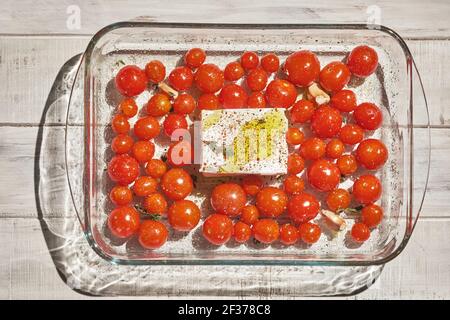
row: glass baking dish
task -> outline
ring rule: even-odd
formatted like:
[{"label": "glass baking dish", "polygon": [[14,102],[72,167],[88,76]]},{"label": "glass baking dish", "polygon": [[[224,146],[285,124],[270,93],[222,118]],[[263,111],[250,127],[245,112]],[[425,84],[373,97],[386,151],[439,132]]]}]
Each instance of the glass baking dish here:
[{"label": "glass baking dish", "polygon": [[[222,25],[154,23],[141,21],[116,23],[101,30],[91,40],[84,54],[71,95],[69,106],[83,111],[83,116],[78,119],[68,119],[66,130],[82,126],[84,134],[79,133],[77,142],[66,138],[66,147],[76,143],[84,145],[84,153],[77,155],[83,173],[81,191],[69,182],[79,218],[89,244],[100,256],[113,263],[138,265],[165,264],[336,265],[373,265],[386,263],[402,251],[410,238],[420,213],[428,178],[430,144],[427,138],[420,160],[414,157],[414,135],[429,135],[428,109],[420,78],[407,45],[397,33],[387,27],[370,25]],[[357,246],[348,240],[348,232],[355,220],[355,216],[343,214],[347,224],[347,231],[334,233],[322,218],[315,219],[322,226],[323,234],[319,242],[312,246],[298,245],[287,247],[277,244],[265,246],[251,242],[239,246],[232,243],[219,247],[209,245],[201,236],[201,222],[190,234],[172,232],[168,241],[162,248],[153,251],[142,249],[134,238],[121,243],[110,236],[105,225],[107,215],[112,209],[107,197],[111,184],[106,172],[107,164],[112,155],[109,146],[112,136],[109,122],[121,98],[114,86],[113,77],[124,64],[135,64],[143,67],[150,59],[160,59],[170,71],[187,50],[193,47],[201,47],[207,51],[207,61],[224,67],[227,62],[238,58],[243,51],[252,50],[260,54],[274,52],[283,60],[292,52],[302,49],[309,49],[318,55],[322,65],[333,60],[342,60],[353,47],[363,43],[375,48],[379,56],[380,65],[375,74],[363,81],[354,81],[348,85],[356,92],[359,101],[375,102],[382,109],[385,121],[376,136],[384,141],[389,151],[389,160],[378,175],[384,186],[380,204],[385,212],[384,220],[363,245]],[[196,175],[196,191],[187,198],[194,201],[202,208],[202,220],[210,212],[208,194],[212,186],[218,182],[218,178],[206,178],[192,170],[192,174]],[[153,92],[151,88],[137,98],[138,105],[143,106]],[[157,155],[161,155],[169,142],[162,140],[157,142]],[[414,171],[419,161],[426,164],[426,170]],[[343,187],[351,187],[351,180],[342,182]]]}]

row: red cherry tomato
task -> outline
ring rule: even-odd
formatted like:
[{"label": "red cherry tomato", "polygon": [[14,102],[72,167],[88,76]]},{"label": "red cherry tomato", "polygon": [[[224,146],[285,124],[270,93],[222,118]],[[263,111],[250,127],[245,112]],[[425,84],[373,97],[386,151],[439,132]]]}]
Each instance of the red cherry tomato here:
[{"label": "red cherry tomato", "polygon": [[356,96],[354,92],[350,90],[345,89],[337,92],[331,97],[330,105],[338,110],[342,112],[350,112],[354,111],[357,107],[357,103]]},{"label": "red cherry tomato", "polygon": [[128,133],[130,129],[130,125],[126,116],[122,114],[118,114],[114,116],[111,123],[112,129],[115,133],[120,134],[126,134]]},{"label": "red cherry tomato", "polygon": [[122,114],[128,118],[134,117],[137,113],[138,111],[138,107],[135,101],[131,98],[127,98],[122,101],[119,106],[119,109]]},{"label": "red cherry tomato", "polygon": [[312,116],[311,121],[311,128],[314,133],[320,138],[331,138],[337,135],[341,129],[342,121],[342,117],[339,111],[333,108],[326,105],[323,105],[315,110]]},{"label": "red cherry tomato", "polygon": [[141,140],[134,143],[131,150],[132,156],[140,163],[144,163],[152,159],[155,151],[155,147],[153,143],[148,141]]},{"label": "red cherry tomato", "polygon": [[332,139],[327,143],[326,148],[326,156],[330,158],[335,159],[339,158],[343,153],[345,150],[345,146],[343,142],[341,140],[337,139]]},{"label": "red cherry tomato", "polygon": [[252,227],[252,231],[255,239],[262,243],[269,244],[277,240],[279,237],[280,232],[278,223],[274,220],[270,219],[261,219],[256,221]]},{"label": "red cherry tomato", "polygon": [[191,69],[187,67],[181,66],[179,66],[172,70],[172,71],[169,75],[169,82],[172,87],[179,91],[187,90],[191,87],[194,80],[194,76]]},{"label": "red cherry tomato", "polygon": [[296,243],[299,238],[299,232],[297,228],[294,225],[290,224],[285,224],[280,227],[280,236],[279,234],[280,242],[286,245],[291,245]]},{"label": "red cherry tomato", "polygon": [[167,212],[168,204],[166,200],[162,194],[157,192],[153,193],[152,193],[145,197],[143,205],[147,213],[152,214],[159,214],[159,215],[163,214]]},{"label": "red cherry tomato", "polygon": [[240,214],[242,209],[245,205],[247,200],[245,191],[240,185],[233,183],[224,183],[216,186],[214,188],[211,195],[211,204],[213,208],[216,212],[220,214],[224,214],[230,216],[235,216]]},{"label": "red cherry tomato", "polygon": [[345,209],[349,207],[351,199],[350,193],[346,190],[342,189],[335,189],[328,193],[326,200],[327,205],[330,210],[336,212],[341,209]]},{"label": "red cherry tomato", "polygon": [[347,59],[347,65],[351,73],[356,76],[361,77],[366,77],[374,73],[378,65],[378,56],[375,50],[367,46],[358,46],[353,49],[349,55]]},{"label": "red cherry tomato", "polygon": [[298,177],[295,175],[288,175],[285,179],[283,185],[284,187],[284,191],[289,194],[298,194],[304,191],[304,182],[302,178]]},{"label": "red cherry tomato", "polygon": [[253,196],[257,194],[260,190],[262,187],[263,183],[262,179],[258,176],[254,175],[246,175],[242,180],[242,187],[246,194]]},{"label": "red cherry tomato", "polygon": [[244,76],[245,72],[242,66],[239,62],[235,61],[228,64],[227,65],[224,70],[224,76],[225,80],[230,81],[234,81],[238,80]]},{"label": "red cherry tomato", "polygon": [[352,228],[351,231],[351,235],[354,241],[359,242],[364,242],[369,239],[370,235],[370,230],[365,224],[361,223],[355,223]]},{"label": "red cherry tomato", "polygon": [[300,155],[296,153],[293,153],[288,156],[287,166],[287,170],[289,174],[291,174],[295,175],[300,173],[304,170],[305,166],[305,164],[304,160]]},{"label": "red cherry tomato", "polygon": [[289,127],[286,134],[286,140],[288,144],[293,145],[297,145],[301,144],[304,140],[304,134],[299,128],[293,127]]},{"label": "red cherry tomato", "polygon": [[133,145],[133,139],[128,135],[124,134],[120,134],[113,138],[113,139],[111,143],[111,149],[117,154],[121,154],[129,152],[131,148]]},{"label": "red cherry tomato", "polygon": [[328,160],[324,159],[318,159],[313,162],[307,171],[307,175],[309,183],[314,187],[320,191],[328,191],[332,190],[339,184],[340,180],[340,172],[338,168],[335,164]]},{"label": "red cherry tomato", "polygon": [[161,183],[161,188],[163,192],[169,199],[174,200],[179,200],[183,199],[191,193],[193,189],[193,182],[191,176],[184,170],[180,168],[174,168],[169,170],[162,176]]},{"label": "red cherry tomato", "polygon": [[170,224],[175,230],[182,231],[189,231],[196,227],[200,220],[201,215],[200,210],[197,205],[193,202],[188,200],[178,200],[171,205],[168,210],[168,220]]},{"label": "red cherry tomato", "polygon": [[239,221],[234,224],[233,236],[236,242],[240,243],[244,243],[248,241],[250,239],[252,232],[250,226],[240,221]]},{"label": "red cherry tomato", "polygon": [[125,206],[114,209],[109,215],[107,222],[109,229],[114,236],[118,238],[127,238],[134,234],[139,230],[140,220],[138,212],[134,208]]},{"label": "red cherry tomato", "polygon": [[320,158],[324,156],[326,151],[326,145],[324,141],[318,138],[314,137],[306,139],[301,145],[300,148],[300,155],[305,159],[311,160],[315,160]]},{"label": "red cherry tomato", "polygon": [[299,226],[299,234],[302,241],[308,244],[313,244],[317,242],[320,238],[321,232],[321,228],[316,224],[308,222],[304,223]]},{"label": "red cherry tomato", "polygon": [[186,54],[184,58],[185,63],[188,67],[193,68],[197,68],[203,64],[206,58],[206,54],[204,50],[200,48],[191,48]]},{"label": "red cherry tomato", "polygon": [[157,93],[151,97],[148,102],[146,108],[147,114],[151,116],[157,117],[166,115],[171,109],[172,105],[170,99],[168,95],[164,93]]},{"label": "red cherry tomato", "polygon": [[175,113],[182,114],[189,114],[193,112],[195,110],[196,106],[196,102],[192,95],[185,93],[183,93],[178,95],[173,104],[174,110]]},{"label": "red cherry tomato", "polygon": [[303,99],[298,101],[297,101],[290,110],[290,118],[293,123],[304,123],[310,120],[315,110],[314,104],[311,101]]},{"label": "red cherry tomato", "polygon": [[339,136],[342,142],[348,145],[353,145],[357,144],[363,140],[364,136],[364,131],[360,126],[353,124],[346,124],[346,125],[342,127],[340,131]]},{"label": "red cherry tomato", "polygon": [[110,199],[112,203],[118,206],[124,206],[129,204],[132,202],[133,196],[131,191],[128,187],[124,186],[116,186],[111,190],[110,195]]},{"label": "red cherry tomato", "polygon": [[159,221],[147,220],[143,221],[139,229],[138,240],[142,247],[149,249],[157,249],[164,245],[168,238],[168,231],[165,225]]},{"label": "red cherry tomato", "polygon": [[135,123],[134,128],[134,132],[135,136],[142,140],[148,140],[153,138],[159,135],[160,131],[160,126],[156,118],[149,116],[147,117],[141,118]]},{"label": "red cherry tomato", "polygon": [[361,165],[367,169],[372,170],[378,169],[386,163],[388,156],[388,151],[386,147],[380,140],[374,139],[366,139],[359,144],[357,148],[355,153],[356,159]]},{"label": "red cherry tomato", "polygon": [[363,223],[370,228],[373,228],[380,224],[383,218],[383,209],[379,206],[375,204],[370,204],[366,206],[361,210],[361,218]]},{"label": "red cherry tomato", "polygon": [[357,162],[355,156],[349,154],[345,154],[338,158],[337,163],[336,163],[342,175],[348,175],[352,174],[356,171],[358,167]]},{"label": "red cherry tomato", "polygon": [[246,78],[246,82],[249,89],[253,91],[260,91],[264,89],[266,87],[268,79],[268,75],[267,75],[266,71],[261,68],[256,68],[249,71]]},{"label": "red cherry tomato", "polygon": [[192,164],[194,159],[194,154],[193,147],[190,142],[182,140],[182,141],[175,142],[171,144],[167,152],[167,161],[170,165],[175,167],[178,166],[182,166]]},{"label": "red cherry tomato", "polygon": [[287,207],[288,213],[290,217],[294,222],[299,223],[303,223],[308,221],[316,217],[320,209],[320,205],[316,198],[312,195],[305,192],[297,195],[292,196],[288,203]]},{"label": "red cherry tomato", "polygon": [[219,67],[213,64],[202,64],[197,70],[195,74],[195,82],[198,89],[204,93],[214,93],[220,90],[224,83],[224,75],[222,71]]},{"label": "red cherry tomato", "polygon": [[321,70],[319,78],[320,78],[320,83],[323,88],[327,91],[331,93],[335,93],[341,90],[346,86],[350,79],[351,74],[348,68],[344,63],[337,61],[328,64]]},{"label": "red cherry tomato", "polygon": [[203,224],[202,229],[202,233],[206,240],[215,245],[222,245],[229,241],[232,236],[234,230],[232,220],[228,217],[224,215],[220,214],[212,214],[206,218]]},{"label": "red cherry tomato", "polygon": [[264,93],[261,91],[259,92],[253,92],[248,96],[247,103],[247,107],[250,108],[265,108],[266,106],[266,102]]},{"label": "red cherry tomato", "polygon": [[256,53],[248,51],[242,54],[240,61],[243,68],[247,71],[253,69],[257,67],[259,63],[259,59]]},{"label": "red cherry tomato", "polygon": [[281,215],[285,211],[288,200],[286,193],[282,190],[274,187],[264,187],[256,196],[256,206],[259,210],[262,215],[268,217],[277,217]]},{"label": "red cherry tomato", "polygon": [[167,116],[164,121],[163,124],[164,133],[168,136],[171,137],[175,130],[180,129],[188,129],[188,124],[185,116],[184,115],[176,114],[172,113]]},{"label": "red cherry tomato", "polygon": [[244,207],[243,206],[242,212],[239,220],[246,224],[251,225],[252,225],[258,220],[260,215],[259,212],[258,208],[254,205],[248,205]]},{"label": "red cherry tomato", "polygon": [[272,53],[268,53],[261,58],[261,66],[266,72],[271,73],[277,72],[279,68],[280,64],[280,62],[278,56]]},{"label": "red cherry tomato", "polygon": [[319,76],[320,70],[320,63],[316,55],[310,51],[304,50],[293,53],[286,60],[284,67],[286,73],[289,81],[296,85],[304,87],[309,86],[313,82],[317,81]]},{"label": "red cherry tomato", "polygon": [[147,196],[155,192],[156,192],[157,187],[158,183],[157,182],[154,178],[147,176],[141,176],[136,179],[133,188],[134,193],[138,196],[143,197]]},{"label": "red cherry tomato", "polygon": [[157,83],[161,82],[165,79],[166,73],[166,69],[163,63],[157,60],[151,60],[145,67],[145,72],[148,79],[150,81],[153,83]]},{"label": "red cherry tomato", "polygon": [[108,165],[108,173],[111,179],[112,180],[122,185],[127,185],[133,182],[138,177],[139,173],[139,163],[133,158],[127,154],[121,154],[123,155],[118,155],[112,158]]},{"label": "red cherry tomato", "polygon": [[266,89],[266,99],[268,103],[271,107],[278,108],[288,108],[293,105],[297,97],[297,91],[293,84],[285,80],[279,79],[275,79],[269,83]]},{"label": "red cherry tomato", "polygon": [[220,102],[219,97],[214,94],[210,93],[205,93],[200,96],[198,100],[198,108],[201,110],[213,110],[220,109]]},{"label": "red cherry tomato", "polygon": [[375,202],[380,198],[382,191],[382,187],[380,182],[378,178],[372,175],[363,175],[356,180],[353,185],[353,190],[352,194],[356,200],[363,204],[367,204]]},{"label": "red cherry tomato", "polygon": [[145,72],[138,67],[133,65],[129,65],[122,68],[117,74],[115,78],[115,83],[118,90],[122,95],[129,97],[137,96],[145,90],[147,86],[147,78]]},{"label": "red cherry tomato", "polygon": [[378,129],[381,125],[383,118],[381,110],[373,103],[361,103],[356,109],[353,114],[356,123],[364,129],[369,130],[374,130]]},{"label": "red cherry tomato", "polygon": [[228,108],[232,109],[245,107],[247,102],[247,94],[243,88],[237,84],[231,83],[224,86],[220,92],[219,97],[220,102],[224,108]]},{"label": "red cherry tomato", "polygon": [[162,177],[167,170],[167,165],[162,161],[158,159],[152,159],[147,162],[146,167],[146,174],[156,179]]}]

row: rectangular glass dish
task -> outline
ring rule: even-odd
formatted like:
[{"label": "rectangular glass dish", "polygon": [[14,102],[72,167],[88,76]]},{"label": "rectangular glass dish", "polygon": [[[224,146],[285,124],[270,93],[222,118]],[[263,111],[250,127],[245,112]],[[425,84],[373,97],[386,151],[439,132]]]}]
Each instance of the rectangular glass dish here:
[{"label": "rectangular glass dish", "polygon": [[[81,201],[80,219],[89,242],[94,250],[107,260],[120,264],[246,264],[317,265],[369,265],[386,263],[400,253],[411,235],[420,211],[424,190],[414,185],[414,164],[413,147],[415,114],[421,117],[422,124],[428,127],[426,102],[412,57],[405,43],[393,30],[380,26],[354,25],[221,25],[159,24],[147,22],[124,22],[111,25],[98,32],[89,43],[77,76],[84,110],[84,135],[83,194],[73,196]],[[112,207],[107,198],[112,184],[105,169],[112,154],[109,147],[113,136],[109,124],[121,98],[114,86],[114,76],[123,65],[133,64],[143,67],[149,60],[160,59],[169,71],[180,62],[180,58],[189,48],[202,47],[207,53],[207,62],[216,64],[222,68],[229,62],[239,58],[243,51],[252,50],[261,55],[271,52],[276,53],[282,62],[292,52],[304,49],[310,50],[317,54],[322,66],[333,60],[343,60],[353,47],[362,44],[369,45],[378,52],[379,66],[375,74],[362,81],[353,81],[348,85],[356,94],[359,102],[367,101],[377,104],[382,110],[384,118],[383,125],[374,136],[382,140],[389,151],[388,162],[376,174],[382,182],[383,192],[380,203],[384,210],[385,217],[381,225],[373,231],[369,240],[358,246],[349,241],[348,233],[357,216],[342,214],[348,224],[345,231],[335,233],[319,215],[316,219],[323,232],[320,241],[310,247],[301,243],[288,247],[277,244],[263,246],[250,241],[242,246],[231,243],[218,247],[208,244],[201,235],[201,220],[196,229],[188,233],[171,232],[169,240],[162,248],[153,251],[142,249],[134,238],[124,243],[110,237],[105,222]],[[202,221],[211,211],[208,194],[216,183],[237,178],[204,177],[195,166],[189,172],[195,176],[196,190],[187,198],[197,203],[202,211]],[[170,141],[158,138],[156,156],[162,156]],[[151,88],[135,99],[141,108],[153,93]],[[279,177],[266,178],[269,184],[280,185]],[[351,178],[341,183],[345,189],[351,186]],[[426,186],[426,178],[420,182]]]}]

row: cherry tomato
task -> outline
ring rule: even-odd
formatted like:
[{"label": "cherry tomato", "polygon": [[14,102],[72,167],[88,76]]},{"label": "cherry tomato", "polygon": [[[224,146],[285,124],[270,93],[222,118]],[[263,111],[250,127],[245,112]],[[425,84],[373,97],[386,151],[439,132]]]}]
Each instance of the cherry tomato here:
[{"label": "cherry tomato", "polygon": [[367,204],[375,202],[380,198],[382,191],[382,187],[380,182],[378,178],[372,175],[363,175],[356,180],[353,185],[353,190],[352,194],[356,200],[363,204]]},{"label": "cherry tomato", "polygon": [[232,220],[228,217],[224,215],[220,214],[212,214],[206,218],[203,224],[202,229],[202,233],[206,240],[215,245],[222,245],[229,241],[232,236],[234,230]]},{"label": "cherry tomato", "polygon": [[145,197],[143,205],[146,211],[150,214],[161,214],[159,215],[166,213],[168,205],[167,201],[166,200],[162,194],[157,192],[154,192]]},{"label": "cherry tomato", "polygon": [[168,95],[164,93],[157,93],[151,97],[147,104],[146,109],[148,115],[156,117],[163,116],[167,114],[171,109],[172,105],[170,99]]},{"label": "cherry tomato", "polygon": [[383,118],[381,110],[374,104],[365,102],[367,103],[361,103],[356,109],[353,114],[356,123],[364,129],[369,130],[374,130],[378,129],[381,125]]},{"label": "cherry tomato", "polygon": [[264,93],[261,91],[259,92],[253,92],[248,96],[247,103],[247,107],[250,108],[265,108],[266,106],[266,102]]},{"label": "cherry tomato", "polygon": [[293,174],[293,175],[301,173],[304,169],[305,168],[305,164],[304,160],[300,155],[296,153],[293,153],[288,156],[287,166],[287,170],[289,174]]},{"label": "cherry tomato", "polygon": [[303,223],[308,221],[316,217],[320,209],[320,205],[317,199],[312,195],[305,192],[297,195],[292,196],[288,203],[287,207],[288,213],[290,217],[294,222],[299,223]]},{"label": "cherry tomato", "polygon": [[179,200],[183,199],[191,193],[193,189],[193,182],[191,176],[184,170],[180,168],[174,168],[169,170],[162,176],[161,183],[161,188],[163,192],[169,199],[174,200]]},{"label": "cherry tomato", "polygon": [[388,156],[388,151],[386,147],[380,140],[374,139],[366,139],[359,144],[357,148],[355,153],[356,159],[361,165],[367,169],[372,170],[378,169],[386,163]]},{"label": "cherry tomato", "polygon": [[285,224],[280,227],[280,232],[279,239],[280,237],[280,242],[286,245],[291,245],[296,243],[299,238],[299,232],[297,228],[294,225],[290,224]]},{"label": "cherry tomato", "polygon": [[129,97],[137,96],[145,90],[147,86],[147,78],[145,72],[138,67],[133,65],[129,65],[122,68],[117,74],[115,78],[115,83],[118,90],[122,95]]},{"label": "cherry tomato", "polygon": [[234,224],[233,232],[233,236],[236,242],[240,243],[244,243],[248,241],[250,239],[252,232],[250,226],[240,221],[239,221]]},{"label": "cherry tomato", "polygon": [[119,108],[120,112],[125,116],[129,118],[133,117],[137,114],[138,110],[138,107],[134,99],[130,98],[126,98],[128,99],[125,99],[120,103]]},{"label": "cherry tomato", "polygon": [[268,53],[261,58],[261,66],[266,72],[271,73],[277,72],[279,68],[280,64],[280,62],[278,56],[272,53]]},{"label": "cherry tomato", "polygon": [[141,118],[135,123],[134,128],[134,133],[137,138],[144,140],[148,140],[153,138],[159,135],[160,131],[160,126],[156,118],[149,116],[147,117]]},{"label": "cherry tomato", "polygon": [[284,191],[289,194],[298,194],[304,191],[304,182],[302,178],[298,177],[295,175],[288,175],[285,179],[283,184],[284,188]]},{"label": "cherry tomato", "polygon": [[288,144],[294,145],[298,145],[302,143],[304,139],[304,133],[298,128],[294,127],[290,127],[287,131],[286,136],[286,140]]},{"label": "cherry tomato", "polygon": [[301,145],[300,148],[300,155],[305,159],[311,160],[315,160],[320,158],[324,156],[326,151],[326,145],[324,141],[318,138],[314,137],[306,139]]},{"label": "cherry tomato", "polygon": [[110,193],[110,199],[112,203],[118,206],[124,206],[129,204],[132,202],[133,196],[131,191],[128,187],[124,186],[114,186]]},{"label": "cherry tomato", "polygon": [[324,159],[318,159],[313,162],[307,171],[307,175],[309,183],[314,187],[320,191],[328,191],[332,190],[339,184],[340,180],[340,173],[339,169],[335,164],[328,160]]},{"label": "cherry tomato", "polygon": [[346,124],[346,125],[342,127],[340,131],[339,136],[342,142],[348,145],[353,145],[357,144],[363,140],[364,136],[364,131],[360,126],[353,124]]},{"label": "cherry tomato", "polygon": [[242,180],[242,187],[246,194],[253,196],[257,194],[260,190],[262,187],[263,183],[262,179],[258,176],[254,175],[246,175]]},{"label": "cherry tomato", "polygon": [[242,108],[246,106],[247,100],[247,94],[243,88],[237,84],[231,83],[224,86],[220,92],[219,97],[220,101],[224,108],[228,108],[233,109],[238,108]]},{"label": "cherry tomato", "polygon": [[266,86],[267,85],[268,77],[267,73],[263,69],[258,67],[249,71],[246,78],[246,82],[249,89],[253,91],[259,91],[263,90]]},{"label": "cherry tomato", "polygon": [[197,205],[193,202],[188,200],[178,200],[171,205],[168,210],[168,220],[170,224],[175,230],[182,231],[189,231],[196,227],[200,220],[201,215],[200,210]]},{"label": "cherry tomato", "polygon": [[350,193],[346,190],[342,189],[335,189],[328,193],[326,200],[327,205],[330,210],[336,212],[341,209],[345,209],[349,207],[351,199]]},{"label": "cherry tomato", "polygon": [[193,163],[194,156],[193,147],[190,142],[182,140],[182,141],[175,142],[171,144],[167,152],[167,159],[168,163],[172,166],[181,166],[188,165]]},{"label": "cherry tomato", "polygon": [[337,92],[331,97],[330,104],[332,107],[342,112],[350,112],[354,111],[357,107],[357,103],[356,96],[354,92],[350,90],[345,89]]},{"label": "cherry tomato", "polygon": [[163,63],[158,60],[153,60],[146,64],[145,68],[145,72],[148,79],[150,81],[153,83],[157,83],[161,82],[165,79],[166,73],[166,69]]},{"label": "cherry tomato", "polygon": [[120,134],[113,138],[113,139],[111,143],[111,149],[117,154],[121,154],[129,152],[133,145],[133,140],[129,135],[125,134]]},{"label": "cherry tomato", "polygon": [[317,242],[320,238],[321,234],[321,227],[316,224],[309,222],[308,222],[301,224],[299,227],[299,234],[302,241],[308,244],[313,244]]},{"label": "cherry tomato", "polygon": [[304,123],[310,120],[315,110],[314,104],[310,101],[305,99],[300,99],[302,100],[297,101],[290,110],[290,118],[293,123]]},{"label": "cherry tomato", "polygon": [[282,190],[274,187],[264,187],[256,196],[256,206],[259,210],[262,215],[268,217],[277,217],[281,215],[285,211],[288,200],[286,193]]},{"label": "cherry tomato", "polygon": [[347,65],[351,73],[356,76],[361,77],[366,77],[372,74],[376,69],[378,65],[378,56],[375,50],[367,46],[363,45],[362,46],[358,46],[353,49],[349,55],[347,59]]},{"label": "cherry tomato", "polygon": [[187,67],[181,66],[179,66],[172,70],[172,71],[169,75],[169,82],[172,87],[179,91],[187,90],[191,87],[194,80],[194,76],[191,69]]},{"label": "cherry tomato", "polygon": [[266,89],[265,96],[266,94],[266,99],[268,103],[271,107],[278,108],[288,108],[293,105],[297,97],[297,91],[295,87],[289,82],[285,80],[279,79],[275,79],[270,82]]},{"label": "cherry tomato", "polygon": [[168,231],[165,225],[158,221],[151,220],[143,221],[139,229],[138,238],[140,245],[146,249],[157,249],[164,245],[168,238]]},{"label": "cherry tomato", "polygon": [[277,240],[279,237],[280,232],[278,223],[272,219],[260,219],[253,224],[252,229],[253,234],[255,239],[262,243],[269,244]]},{"label": "cherry tomato", "polygon": [[349,175],[354,173],[357,169],[357,162],[355,156],[354,156],[350,154],[345,154],[338,158],[337,163],[336,163],[342,175]]},{"label": "cherry tomato", "polygon": [[219,67],[213,64],[202,64],[197,70],[195,74],[195,82],[198,89],[204,93],[214,93],[220,90],[224,83],[224,75],[222,71]]},{"label": "cherry tomato", "polygon": [[196,106],[196,102],[192,95],[185,93],[183,93],[178,95],[173,104],[174,110],[175,113],[182,114],[189,114],[193,112],[195,110]]},{"label": "cherry tomato", "polygon": [[163,126],[164,132],[167,136],[171,137],[175,130],[180,129],[188,129],[188,124],[185,116],[183,115],[171,113],[165,119],[163,123]]},{"label": "cherry tomato", "polygon": [[294,84],[300,86],[305,87],[318,80],[320,71],[320,63],[316,55],[310,51],[303,50],[294,53],[289,56],[286,60],[284,65],[284,69],[288,77],[288,80]]},{"label": "cherry tomato", "polygon": [[109,214],[107,222],[109,229],[114,236],[118,238],[127,238],[134,234],[139,230],[140,220],[138,212],[133,208],[128,206],[124,206],[115,209]]},{"label": "cherry tomato", "polygon": [[337,139],[332,139],[327,143],[326,148],[326,156],[330,158],[335,159],[339,158],[343,153],[345,150],[345,146],[341,140]]},{"label": "cherry tomato", "polygon": [[351,235],[354,241],[359,242],[364,242],[369,239],[370,235],[370,230],[365,224],[361,223],[355,223],[352,228],[351,231]]},{"label": "cherry tomato", "polygon": [[141,140],[134,143],[131,150],[132,156],[140,163],[144,163],[152,159],[155,151],[155,147],[153,143],[148,141]]},{"label": "cherry tomato", "polygon": [[184,58],[185,63],[188,67],[193,68],[197,68],[203,64],[206,58],[206,54],[204,50],[200,48],[191,48],[186,54]]},{"label": "cherry tomato", "polygon": [[240,185],[233,183],[224,183],[216,186],[214,188],[211,195],[211,204],[213,208],[216,212],[220,214],[224,214],[230,216],[235,216],[240,214],[242,209],[245,205],[247,200],[245,191]]},{"label": "cherry tomato", "polygon": [[134,193],[138,196],[144,197],[156,192],[157,187],[158,183],[157,182],[154,178],[147,176],[141,176],[136,179],[133,188]]},{"label": "cherry tomato", "polygon": [[201,110],[213,110],[220,109],[220,102],[219,97],[214,94],[210,93],[206,93],[201,95],[198,99],[198,108]]},{"label": "cherry tomato", "polygon": [[167,166],[162,160],[156,159],[152,159],[147,162],[145,169],[146,169],[146,174],[156,179],[162,177],[167,170]]},{"label": "cherry tomato", "polygon": [[118,114],[114,116],[111,123],[113,131],[118,134],[124,134],[128,133],[130,129],[130,125],[126,116],[122,114]]},{"label": "cherry tomato", "polygon": [[108,165],[108,172],[109,176],[113,181],[118,183],[122,185],[127,185],[133,182],[138,177],[139,173],[139,163],[133,158],[127,154],[120,155],[114,156],[111,160]]},{"label": "cherry tomato", "polygon": [[333,108],[326,105],[323,105],[315,110],[312,116],[311,121],[311,128],[314,133],[320,138],[331,138],[337,135],[341,129],[342,123],[342,117],[339,111]]},{"label": "cherry tomato", "polygon": [[243,53],[240,59],[241,64],[243,68],[247,71],[253,69],[257,67],[259,63],[259,59],[256,53],[248,51]]},{"label": "cherry tomato", "polygon": [[375,204],[369,204],[362,209],[361,214],[361,218],[363,223],[370,228],[373,228],[380,224],[383,218],[383,209],[379,206]]},{"label": "cherry tomato", "polygon": [[351,74],[348,68],[344,63],[337,61],[328,64],[321,70],[319,78],[320,78],[320,85],[327,91],[331,93],[335,93],[341,90],[346,86],[350,79]]},{"label": "cherry tomato", "polygon": [[259,218],[260,215],[259,212],[258,208],[254,205],[246,205],[248,206],[244,206],[241,212],[240,221],[249,225],[253,225]]},{"label": "cherry tomato", "polygon": [[245,72],[242,66],[239,62],[235,61],[226,65],[225,69],[224,70],[224,76],[225,80],[230,81],[234,81],[238,80],[243,77]]}]

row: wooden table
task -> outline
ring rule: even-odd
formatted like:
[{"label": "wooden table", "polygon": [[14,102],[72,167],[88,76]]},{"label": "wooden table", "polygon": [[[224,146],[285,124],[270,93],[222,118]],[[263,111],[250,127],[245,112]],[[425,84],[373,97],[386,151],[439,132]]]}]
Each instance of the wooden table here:
[{"label": "wooden table", "polygon": [[[227,1],[223,0],[192,1],[175,1],[169,5],[162,1],[101,1],[95,2],[46,0],[39,3],[30,0],[20,1],[5,0],[0,15],[0,174],[2,182],[0,188],[0,298],[87,298],[70,289],[59,277],[50,256],[38,221],[33,180],[36,139],[40,120],[50,88],[61,66],[74,55],[83,51],[93,33],[102,27],[113,22],[144,16],[151,21],[166,22],[269,23],[357,23],[376,22],[391,27],[406,39],[421,72],[430,106],[432,130],[432,155],[430,183],[421,219],[407,248],[399,257],[387,265],[376,285],[353,298],[359,299],[424,298],[450,298],[450,170],[448,159],[450,152],[450,66],[450,24],[448,18],[450,4],[447,0],[418,1],[379,1],[376,7],[372,1],[358,1],[342,0],[331,3],[327,1],[284,1],[280,3],[268,0]],[[57,127],[64,125],[64,114],[54,116],[50,124]],[[254,298],[270,298],[266,294]]]}]

